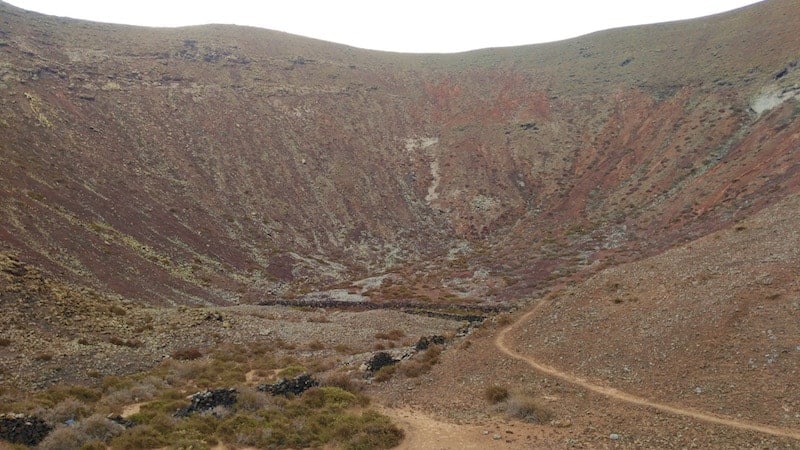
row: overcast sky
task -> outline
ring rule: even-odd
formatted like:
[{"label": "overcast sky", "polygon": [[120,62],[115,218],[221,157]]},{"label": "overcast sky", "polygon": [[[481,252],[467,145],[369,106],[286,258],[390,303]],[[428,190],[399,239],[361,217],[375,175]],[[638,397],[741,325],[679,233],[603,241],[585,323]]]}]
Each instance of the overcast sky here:
[{"label": "overcast sky", "polygon": [[186,0],[6,0],[18,7],[54,15],[106,22],[153,26],[178,26],[217,23],[251,25],[371,49],[408,52],[454,52],[482,48],[530,44],[564,39],[600,30],[629,25],[668,21],[703,16],[737,8],[757,2],[753,0],[537,0],[520,1],[500,0],[463,1],[411,0],[399,1],[363,0],[227,0],[223,1]]}]

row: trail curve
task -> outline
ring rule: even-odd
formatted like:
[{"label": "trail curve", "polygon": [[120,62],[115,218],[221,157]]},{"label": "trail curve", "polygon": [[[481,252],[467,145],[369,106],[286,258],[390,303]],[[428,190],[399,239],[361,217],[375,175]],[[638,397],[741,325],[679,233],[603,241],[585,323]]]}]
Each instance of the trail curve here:
[{"label": "trail curve", "polygon": [[495,339],[495,346],[503,353],[513,358],[524,362],[537,371],[581,387],[589,391],[623,402],[650,408],[675,415],[687,417],[701,421],[725,426],[733,428],[800,440],[800,430],[778,427],[716,415],[698,410],[664,403],[652,400],[622,391],[615,388],[594,383],[583,378],[560,370],[517,352],[506,344],[505,339],[508,334],[537,313],[544,303],[540,301],[538,305],[523,315],[516,321],[500,331]]}]

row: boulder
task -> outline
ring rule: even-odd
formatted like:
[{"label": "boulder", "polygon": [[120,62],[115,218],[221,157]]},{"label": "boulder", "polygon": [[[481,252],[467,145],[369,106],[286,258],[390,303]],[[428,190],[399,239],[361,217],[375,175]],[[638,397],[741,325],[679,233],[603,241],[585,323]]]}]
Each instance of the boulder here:
[{"label": "boulder", "polygon": [[191,403],[186,407],[180,409],[175,413],[175,417],[186,417],[196,412],[208,411],[218,406],[231,406],[236,403],[238,393],[236,389],[232,388],[224,389],[208,390],[191,395]]},{"label": "boulder", "polygon": [[421,337],[415,345],[415,349],[418,351],[424,350],[428,348],[432,345],[444,345],[446,341],[445,337],[440,335],[432,335],[434,336]]},{"label": "boulder", "polygon": [[383,367],[395,364],[399,361],[386,352],[379,352],[374,354],[370,360],[366,363],[368,371],[373,373],[378,371]]},{"label": "boulder", "polygon": [[291,395],[298,395],[307,390],[313,387],[319,386],[319,382],[310,375],[308,374],[303,374],[293,379],[285,379],[273,384],[263,384],[258,386],[257,389],[263,392],[267,392],[273,395],[282,395],[286,396]]},{"label": "boulder", "polygon": [[53,427],[49,425],[41,418],[34,416],[19,414],[5,414],[0,416],[0,439],[16,444],[21,444],[30,446],[34,446],[38,444],[52,431]]}]

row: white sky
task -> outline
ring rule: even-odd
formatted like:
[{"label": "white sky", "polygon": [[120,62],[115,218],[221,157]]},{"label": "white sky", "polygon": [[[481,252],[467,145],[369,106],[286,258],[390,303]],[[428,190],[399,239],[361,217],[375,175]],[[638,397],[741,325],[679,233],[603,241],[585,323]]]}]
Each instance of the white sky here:
[{"label": "white sky", "polygon": [[482,48],[530,44],[564,39],[600,30],[630,25],[669,21],[702,16],[734,9],[757,1],[751,0],[495,0],[488,1],[396,0],[391,1],[371,0],[228,0],[224,1],[192,0],[9,0],[15,6],[48,14],[106,22],[153,26],[177,26],[220,23],[256,26],[371,49],[408,52],[454,52]]}]

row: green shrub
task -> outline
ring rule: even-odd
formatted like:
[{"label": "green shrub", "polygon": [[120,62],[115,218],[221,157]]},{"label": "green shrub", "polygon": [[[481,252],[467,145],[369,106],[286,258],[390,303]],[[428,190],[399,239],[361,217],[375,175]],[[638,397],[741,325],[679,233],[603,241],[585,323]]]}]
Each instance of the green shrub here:
[{"label": "green shrub", "polygon": [[337,387],[329,386],[314,388],[310,389],[303,394],[302,399],[304,404],[312,408],[323,408],[344,409],[359,403],[358,397],[354,394]]}]

